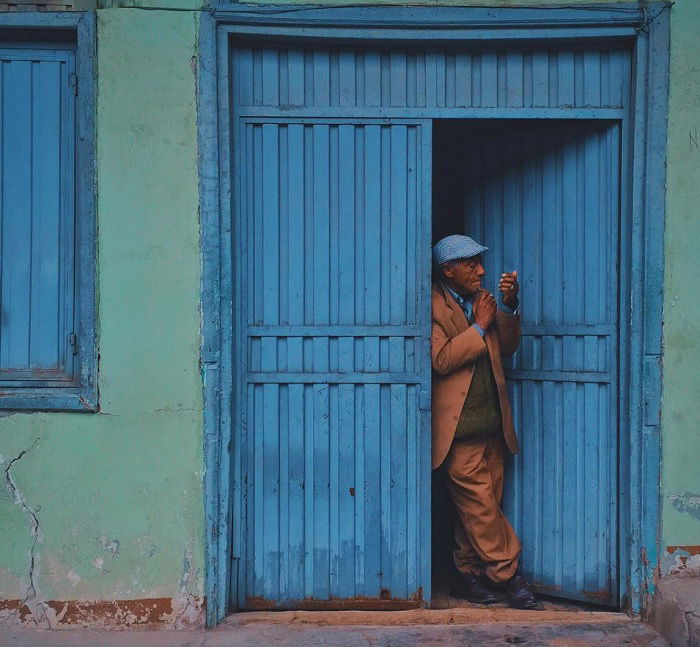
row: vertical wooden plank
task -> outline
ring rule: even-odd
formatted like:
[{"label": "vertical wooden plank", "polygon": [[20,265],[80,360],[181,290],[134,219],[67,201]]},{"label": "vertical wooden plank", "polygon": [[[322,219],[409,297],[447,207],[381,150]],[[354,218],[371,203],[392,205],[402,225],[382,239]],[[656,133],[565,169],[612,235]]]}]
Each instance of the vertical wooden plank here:
[{"label": "vertical wooden plank", "polygon": [[2,342],[0,349],[0,368],[28,369],[29,353],[31,274],[32,217],[31,213],[32,149],[31,63],[26,61],[14,61],[3,65],[3,174],[3,206],[1,311],[3,315]]},{"label": "vertical wooden plank", "polygon": [[[406,457],[407,459],[407,388],[405,384],[397,384],[385,387],[390,397],[389,428],[390,448],[387,449],[391,458],[386,463],[389,474],[389,487],[390,533],[389,554],[391,578],[389,588],[394,596],[404,598],[409,597],[408,582],[409,558],[407,551],[408,513],[407,489],[408,485]],[[415,553],[409,557],[412,562],[416,557]],[[397,355],[402,348],[396,348]]]},{"label": "vertical wooden plank", "polygon": [[253,423],[253,430],[252,477],[254,484],[254,491],[252,515],[247,516],[249,520],[254,519],[253,528],[254,545],[258,549],[253,551],[251,565],[253,569],[253,577],[246,592],[251,597],[265,597],[265,563],[266,551],[259,548],[265,546],[265,500],[267,495],[264,468],[264,448],[265,444],[264,425],[264,385],[254,385],[253,390],[254,398],[252,414],[250,418]]},{"label": "vertical wooden plank", "polygon": [[533,107],[547,107],[549,104],[549,53],[545,51],[537,51],[532,54],[532,103]]},{"label": "vertical wooden plank", "polygon": [[[339,322],[339,312],[340,302],[343,297],[339,289],[339,248],[341,243],[339,239],[339,186],[340,182],[339,173],[340,160],[339,155],[339,134],[337,125],[331,125],[329,129],[329,158],[328,163],[329,187],[328,202],[329,236],[329,323],[336,326]],[[331,349],[336,366],[330,370],[337,371],[337,337],[330,340]]]},{"label": "vertical wooden plank", "polygon": [[365,51],[364,58],[364,104],[369,107],[376,107],[381,105],[381,59],[379,54],[374,51]]},{"label": "vertical wooden plank", "polygon": [[361,460],[361,455],[355,455],[355,393],[357,386],[350,384],[340,384],[338,388],[338,400],[337,423],[338,432],[337,451],[338,470],[337,475],[337,488],[338,510],[337,524],[338,544],[335,569],[337,582],[336,595],[340,597],[353,597],[357,594],[356,587],[355,552],[365,549],[360,537],[356,535],[355,522],[355,503],[357,492],[355,473],[356,469],[356,461]]},{"label": "vertical wooden plank", "polygon": [[407,220],[408,170],[408,147],[407,126],[391,126],[390,161],[390,175],[391,179],[389,224],[390,232],[388,237],[389,261],[388,274],[391,287],[386,286],[390,299],[388,323],[392,325],[401,325],[407,321],[407,285],[410,280],[408,273],[413,264],[408,260],[407,229],[410,224]]},{"label": "vertical wooden plank", "polygon": [[[421,450],[420,437],[421,433],[418,394],[421,385],[411,385],[406,388],[406,454],[405,458],[406,472],[406,492],[405,496],[406,514],[405,546],[407,570],[406,594],[410,596],[417,592],[420,587],[426,584],[423,580],[421,569],[421,565],[426,553],[430,555],[428,547],[421,544],[421,526],[428,523],[422,518],[425,514],[425,509],[421,500],[420,491],[421,482],[424,477],[421,462]],[[429,593],[426,589],[425,594],[429,600]]]},{"label": "vertical wooden plank", "polygon": [[418,62],[419,54],[412,52],[406,53],[406,101],[408,106],[418,106],[419,104],[417,80],[418,74]]},{"label": "vertical wooden plank", "polygon": [[297,49],[289,49],[287,57],[287,64],[288,68],[286,74],[288,81],[288,92],[290,105],[297,106],[302,106],[305,102],[305,76],[304,51]]},{"label": "vertical wooden plank", "polygon": [[407,177],[406,208],[407,219],[406,230],[406,309],[405,324],[416,324],[419,320],[419,307],[421,292],[420,284],[421,280],[421,264],[415,256],[420,247],[420,218],[422,213],[421,197],[419,193],[419,184],[423,175],[421,171],[419,154],[421,150],[420,127],[411,126],[407,127]]},{"label": "vertical wooden plank", "polygon": [[584,61],[583,69],[584,77],[584,105],[589,106],[597,106],[601,105],[601,57],[599,51],[587,51],[583,53]]},{"label": "vertical wooden plank", "polygon": [[574,86],[575,75],[574,64],[574,55],[573,51],[567,50],[560,50],[558,54],[557,63],[557,105],[560,106],[571,106],[575,105]]},{"label": "vertical wooden plank", "polygon": [[[59,266],[61,244],[68,244],[68,240],[62,240],[61,203],[68,200],[71,183],[62,190],[61,183],[62,166],[61,143],[63,128],[61,121],[61,63],[44,61],[32,63],[32,111],[31,228],[32,232],[31,251],[31,302],[29,346],[29,368],[57,368],[65,363],[65,356],[59,356],[59,334],[64,335],[68,333],[62,325],[63,318],[59,300],[64,274],[68,268]],[[73,221],[74,215],[69,212],[68,217]],[[72,311],[72,301],[66,306]],[[72,231],[72,221],[69,226]]]},{"label": "vertical wooden plank", "polygon": [[368,534],[365,524],[366,515],[365,504],[368,499],[368,494],[365,487],[366,481],[366,474],[365,465],[367,460],[365,448],[367,411],[365,401],[366,386],[354,385],[354,432],[353,436],[354,444],[354,518],[354,596],[367,595],[370,588],[365,557],[369,549]]},{"label": "vertical wooden plank", "polygon": [[472,107],[472,57],[470,53],[460,52],[456,54],[455,65],[455,107]]},{"label": "vertical wooden plank", "polygon": [[279,98],[278,102],[280,106],[290,106],[289,93],[289,71],[288,50],[285,48],[278,51],[278,57],[279,94]]},{"label": "vertical wooden plank", "polygon": [[261,554],[262,570],[258,572],[262,578],[262,593],[265,599],[276,599],[280,598],[279,581],[281,551],[279,522],[280,518],[279,496],[280,478],[279,431],[279,386],[275,384],[264,384],[262,388],[262,423],[257,430],[261,437],[262,452],[260,468],[263,491],[262,502],[261,534],[263,539]]},{"label": "vertical wooden plank", "polygon": [[391,72],[391,63],[390,54],[383,50],[380,54],[380,105],[384,107],[391,107],[391,101],[392,85],[391,81],[392,77]]},{"label": "vertical wooden plank", "polygon": [[[367,322],[365,314],[365,252],[367,245],[367,239],[365,231],[365,206],[366,202],[365,181],[365,174],[366,166],[365,153],[366,127],[360,125],[354,129],[355,162],[354,166],[355,180],[355,197],[354,201],[355,207],[355,239],[354,258],[355,278],[354,289],[355,323],[359,325]],[[362,363],[360,362],[355,365],[360,371]],[[357,350],[361,340],[357,340],[355,344]]]},{"label": "vertical wooden plank", "polygon": [[574,54],[574,105],[579,106],[585,105],[585,79],[584,52],[576,51]]},{"label": "vertical wooden plank", "polygon": [[316,386],[308,384],[303,386],[304,394],[304,514],[304,598],[312,598],[318,595],[316,584],[316,536],[315,529],[317,524],[316,519],[315,491],[316,487],[316,401],[317,393]]},{"label": "vertical wooden plank", "polygon": [[401,107],[407,105],[407,68],[406,53],[403,51],[394,51],[389,55],[390,75],[390,105],[393,107]]},{"label": "vertical wooden plank", "polygon": [[339,105],[343,107],[354,107],[356,104],[356,75],[355,52],[351,50],[345,50],[340,52],[339,57]]},{"label": "vertical wooden plank", "polygon": [[379,502],[380,560],[380,573],[379,584],[380,588],[390,591],[393,584],[392,577],[394,566],[393,562],[394,556],[391,551],[393,539],[391,535],[397,531],[393,527],[392,511],[392,458],[397,449],[393,447],[391,434],[392,424],[391,390],[393,385],[383,384],[379,386],[378,401],[379,409],[378,413],[379,427],[378,431],[379,441],[379,472],[378,476]]},{"label": "vertical wooden plank", "polygon": [[342,597],[340,586],[340,511],[341,503],[339,467],[340,458],[339,453],[340,436],[339,385],[335,384],[328,385],[329,403],[328,423],[329,427],[329,436],[328,451],[329,455],[328,522],[329,547],[328,551],[329,569],[329,596],[333,598]]},{"label": "vertical wooden plank", "polygon": [[[279,127],[274,124],[264,124],[262,128],[262,182],[261,201],[262,229],[261,254],[257,259],[256,265],[261,266],[262,293],[261,298],[262,322],[267,325],[277,325],[279,321],[279,300],[281,291],[288,288],[281,282],[286,280],[286,273],[280,273],[279,260],[279,208],[280,204],[279,183]],[[277,338],[265,336],[262,340],[261,357],[261,367],[263,371],[278,371],[277,358]]]},{"label": "vertical wooden plank", "polygon": [[[380,280],[382,275],[381,260],[382,228],[381,189],[383,181],[381,170],[381,126],[370,125],[364,128],[365,133],[364,182],[365,193],[364,206],[364,227],[365,239],[364,272],[365,281],[364,298],[365,325],[379,325],[381,315],[381,299]],[[379,370],[379,340],[375,337],[366,337],[364,341],[365,361],[363,370],[374,372]]]},{"label": "vertical wooden plank", "polygon": [[483,51],[480,58],[481,62],[480,86],[481,94],[481,106],[486,107],[496,107],[498,104],[498,58],[496,52],[492,51]]},{"label": "vertical wooden plank", "polygon": [[317,107],[330,106],[330,54],[326,51],[319,49],[315,49],[313,55],[313,105]]},{"label": "vertical wooden plank", "polygon": [[288,481],[288,521],[289,525],[288,538],[288,598],[292,600],[301,600],[306,596],[304,583],[306,558],[305,527],[307,512],[305,505],[305,491],[307,482],[305,476],[305,454],[306,450],[304,404],[304,386],[300,384],[290,384],[288,388]]},{"label": "vertical wooden plank", "polygon": [[520,50],[509,51],[506,55],[506,68],[507,88],[506,95],[508,107],[522,107],[524,104],[524,68],[523,55]]},{"label": "vertical wooden plank", "polygon": [[261,52],[262,97],[262,105],[269,106],[275,106],[279,105],[279,93],[280,77],[279,56],[277,48],[266,47]]},{"label": "vertical wooden plank", "polygon": [[443,53],[442,58],[445,68],[445,107],[454,107],[456,104],[456,59],[455,54],[449,53]]},{"label": "vertical wooden plank", "polygon": [[427,71],[427,57],[424,51],[416,55],[416,107],[425,107],[429,105]]},{"label": "vertical wooden plank", "polygon": [[237,86],[238,90],[234,98],[240,106],[248,106],[253,105],[253,89],[254,83],[253,60],[253,54],[251,48],[238,48],[233,59],[235,62],[235,68],[238,78]]},{"label": "vertical wooden plank", "polygon": [[252,77],[253,81],[252,88],[252,97],[253,101],[252,105],[258,106],[263,105],[263,92],[264,88],[263,75],[263,71],[262,50],[257,48],[252,50]]},{"label": "vertical wooden plank", "polygon": [[312,556],[314,568],[313,597],[320,599],[328,599],[330,595],[331,563],[330,558],[330,420],[330,387],[326,384],[314,384],[313,389],[314,468],[313,475],[313,507],[314,513],[313,536],[313,551]]},{"label": "vertical wooden plank", "polygon": [[361,594],[369,597],[376,596],[380,587],[382,567],[381,559],[382,551],[381,498],[382,485],[381,476],[381,453],[380,436],[381,424],[380,385],[367,383],[364,387],[364,427],[363,431],[364,449],[364,517],[363,524],[365,532],[364,551],[364,589]]}]

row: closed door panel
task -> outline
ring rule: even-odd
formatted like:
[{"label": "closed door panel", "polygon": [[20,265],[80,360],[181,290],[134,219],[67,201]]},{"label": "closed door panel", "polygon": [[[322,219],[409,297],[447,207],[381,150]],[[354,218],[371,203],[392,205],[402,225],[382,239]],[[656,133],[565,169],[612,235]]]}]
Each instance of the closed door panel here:
[{"label": "closed door panel", "polygon": [[504,506],[523,542],[522,564],[525,573],[541,591],[564,597],[612,605],[617,604],[617,466],[618,462],[617,389],[619,163],[619,125],[587,122],[539,125],[523,122],[472,133],[469,142],[466,201],[466,225],[475,238],[492,249],[485,256],[493,291],[500,272],[520,269],[523,333],[521,348],[508,365],[509,389],[522,450],[509,467]]},{"label": "closed door panel", "polygon": [[429,398],[429,227],[430,127],[425,123],[349,122],[337,120],[289,121],[262,118],[239,120],[234,141],[237,290],[243,297],[238,305],[237,446],[241,476],[235,489],[233,518],[242,520],[234,532],[234,595],[239,608],[288,608],[414,605],[429,597],[429,515],[423,515],[429,500],[429,413],[424,410]]}]

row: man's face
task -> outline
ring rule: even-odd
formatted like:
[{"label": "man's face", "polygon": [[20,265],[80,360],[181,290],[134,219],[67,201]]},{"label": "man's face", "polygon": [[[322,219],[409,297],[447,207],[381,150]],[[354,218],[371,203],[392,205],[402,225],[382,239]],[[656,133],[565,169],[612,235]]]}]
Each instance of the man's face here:
[{"label": "man's face", "polygon": [[481,288],[481,279],[485,274],[481,254],[467,259],[461,259],[448,263],[442,267],[443,274],[457,293],[464,296],[473,295],[477,293]]}]

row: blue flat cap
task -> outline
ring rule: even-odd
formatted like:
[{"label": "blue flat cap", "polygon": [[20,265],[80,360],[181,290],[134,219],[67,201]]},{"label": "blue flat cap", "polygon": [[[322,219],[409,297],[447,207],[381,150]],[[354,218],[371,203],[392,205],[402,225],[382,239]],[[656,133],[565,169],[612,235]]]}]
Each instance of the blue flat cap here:
[{"label": "blue flat cap", "polygon": [[451,235],[442,239],[435,244],[432,251],[434,263],[439,266],[445,263],[459,259],[470,258],[488,250],[488,248],[479,244],[470,237],[463,235]]}]

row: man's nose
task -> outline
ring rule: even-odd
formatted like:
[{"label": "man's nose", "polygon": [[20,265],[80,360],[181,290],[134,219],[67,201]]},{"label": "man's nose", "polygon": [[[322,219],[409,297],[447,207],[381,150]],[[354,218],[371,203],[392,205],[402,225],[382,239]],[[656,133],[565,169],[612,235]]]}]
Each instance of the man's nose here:
[{"label": "man's nose", "polygon": [[479,264],[477,270],[477,274],[478,276],[482,276],[485,274],[485,270],[483,266],[484,265]]}]

